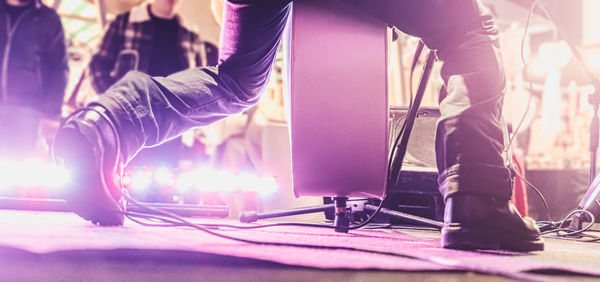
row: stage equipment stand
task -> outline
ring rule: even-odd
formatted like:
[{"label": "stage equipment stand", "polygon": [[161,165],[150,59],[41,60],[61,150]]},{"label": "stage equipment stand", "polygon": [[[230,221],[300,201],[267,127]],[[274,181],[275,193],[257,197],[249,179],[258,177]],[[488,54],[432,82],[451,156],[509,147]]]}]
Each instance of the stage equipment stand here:
[{"label": "stage equipment stand", "polygon": [[[240,221],[244,223],[251,223],[261,219],[265,219],[320,212],[334,211],[335,216],[333,228],[337,232],[347,233],[351,229],[350,224],[350,219],[352,212],[363,211],[370,213],[372,218],[377,214],[382,214],[397,220],[441,229],[444,223],[433,220],[372,205],[366,200],[362,201],[350,200],[346,197],[333,197],[334,204],[329,204],[318,206],[286,210],[273,211],[269,211],[262,213],[258,213],[254,211],[245,211],[240,214]],[[415,96],[415,101],[406,116],[404,134],[398,136],[400,142],[395,144],[398,148],[397,154],[389,157],[399,161],[397,162],[389,162],[392,164],[390,170],[395,177],[389,177],[388,181],[397,181],[400,176],[402,161],[405,155],[411,130],[418,113],[419,107],[427,85],[436,57],[435,52],[430,51],[427,58],[417,92]],[[422,41],[415,57],[419,55],[423,47]]]},{"label": "stage equipment stand", "polygon": [[[251,223],[259,220],[266,219],[289,216],[313,213],[322,212],[335,211],[336,215],[334,226],[337,226],[339,220],[348,220],[351,216],[348,214],[355,212],[366,212],[372,214],[376,212],[378,207],[369,203],[368,200],[354,201],[356,200],[349,200],[346,206],[341,209],[334,204],[329,204],[318,206],[300,208],[294,209],[275,211],[270,211],[262,213],[251,211],[242,212],[240,216],[240,221],[244,223]],[[389,217],[398,220],[423,226],[433,227],[439,229],[443,228],[443,223],[433,220],[413,215],[392,210],[385,208],[381,208],[378,213]],[[343,217],[336,213],[345,213]],[[344,228],[339,228],[343,232]],[[346,222],[343,223],[347,226]]]},{"label": "stage equipment stand", "polygon": [[[589,102],[593,108],[592,118],[590,128],[590,169],[589,173],[590,181],[590,186],[584,196],[578,205],[578,209],[588,211],[594,216],[597,221],[600,217],[600,202],[598,198],[600,193],[600,175],[596,175],[597,149],[598,151],[600,132],[599,134],[600,120],[598,114],[600,106],[600,80],[587,66],[583,57],[573,40],[559,23],[543,5],[545,3],[539,3],[539,6],[547,18],[553,23],[557,30],[559,37],[567,43],[575,58],[581,65],[594,89],[593,93],[589,95]],[[589,222],[593,220],[589,215],[584,212],[579,212],[574,217],[570,224],[569,228],[578,230],[582,228],[583,222]]]},{"label": "stage equipment stand", "polygon": [[[333,197],[335,214],[334,229],[338,232],[347,232],[365,225],[350,226],[347,206],[348,198],[385,198],[386,188],[394,171],[399,171],[400,165],[390,165],[390,160],[402,160],[405,152],[405,145],[418,110],[418,105],[412,107],[407,116],[404,132],[395,153],[390,158],[388,84],[388,43],[392,37],[387,24],[358,10],[335,1],[307,0],[294,2],[284,41],[284,73],[287,83],[284,98],[289,125],[293,187],[296,196]],[[417,93],[424,93],[435,57],[431,52]],[[289,214],[270,212],[269,217]]]}]

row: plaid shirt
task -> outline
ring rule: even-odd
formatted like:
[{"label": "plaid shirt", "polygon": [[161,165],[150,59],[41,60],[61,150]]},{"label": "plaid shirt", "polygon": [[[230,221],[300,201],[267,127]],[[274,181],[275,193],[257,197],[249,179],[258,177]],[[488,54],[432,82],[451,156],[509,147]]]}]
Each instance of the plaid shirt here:
[{"label": "plaid shirt", "polygon": [[[147,73],[152,59],[153,26],[146,4],[134,8],[129,12],[120,15],[109,25],[97,52],[92,58],[90,65],[90,71],[92,78],[92,85],[97,93],[103,93],[129,71],[134,70]],[[215,52],[212,44],[205,44],[192,26],[188,25],[182,17],[176,16],[180,26],[178,36],[178,45],[181,51],[181,65],[190,68],[202,66],[207,62],[207,48],[213,49],[208,51]]]}]

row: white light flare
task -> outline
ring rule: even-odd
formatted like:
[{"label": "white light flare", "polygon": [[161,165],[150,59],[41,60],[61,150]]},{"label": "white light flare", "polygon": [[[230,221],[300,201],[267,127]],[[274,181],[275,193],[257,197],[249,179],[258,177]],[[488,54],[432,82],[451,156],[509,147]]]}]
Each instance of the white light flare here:
[{"label": "white light flare", "polygon": [[258,189],[258,194],[264,197],[271,196],[277,193],[279,189],[276,178],[272,176],[263,176],[259,178]]},{"label": "white light flare", "polygon": [[259,179],[257,175],[250,173],[243,173],[236,177],[236,179],[238,183],[238,187],[241,191],[248,192],[253,192],[258,191],[259,185]]},{"label": "white light flare", "polygon": [[147,170],[145,171],[141,170],[133,173],[131,177],[131,182],[129,187],[135,192],[139,193],[143,193],[144,192],[149,188],[152,183],[153,178],[152,177],[153,175],[151,171]]},{"label": "white light flare", "polygon": [[0,189],[8,189],[17,187],[26,188],[37,187],[56,188],[60,188],[67,184],[70,180],[70,173],[64,168],[54,166],[46,161],[39,159],[28,159],[20,161],[0,161]]},{"label": "white light flare", "polygon": [[161,186],[173,186],[175,182],[174,175],[173,171],[167,168],[163,167],[157,169],[154,175],[154,179],[157,184]]}]

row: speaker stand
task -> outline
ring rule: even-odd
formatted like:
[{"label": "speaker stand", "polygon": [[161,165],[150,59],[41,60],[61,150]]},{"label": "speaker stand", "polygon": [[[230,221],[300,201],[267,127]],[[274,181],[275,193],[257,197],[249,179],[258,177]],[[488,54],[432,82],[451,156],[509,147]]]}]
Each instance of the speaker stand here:
[{"label": "speaker stand", "polygon": [[[297,215],[321,212],[330,212],[335,211],[334,229],[338,232],[342,232],[346,233],[351,228],[349,222],[350,214],[354,212],[366,212],[372,214],[377,211],[377,206],[368,203],[368,200],[348,202],[347,198],[342,199],[336,197],[333,204],[328,204],[317,206],[299,208],[286,210],[274,211],[270,211],[262,213],[258,213],[254,211],[245,211],[240,214],[240,221],[244,223],[251,223],[259,220],[273,218]],[[443,227],[443,223],[433,220],[384,208],[380,209],[379,214],[383,214],[393,219],[440,229]]]}]

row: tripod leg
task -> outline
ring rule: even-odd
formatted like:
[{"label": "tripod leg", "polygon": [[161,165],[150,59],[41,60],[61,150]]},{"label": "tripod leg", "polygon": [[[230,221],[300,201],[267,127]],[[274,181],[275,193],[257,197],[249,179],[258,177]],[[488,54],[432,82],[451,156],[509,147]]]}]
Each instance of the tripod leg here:
[{"label": "tripod leg", "polygon": [[[422,225],[433,227],[439,229],[443,228],[443,222],[440,222],[426,218],[421,217],[405,213],[392,210],[385,208],[381,208],[379,212],[380,214],[388,216],[397,220],[401,220],[412,223]],[[367,204],[364,206],[364,210],[372,213],[377,210],[377,206]]]},{"label": "tripod leg", "polygon": [[334,204],[329,204],[320,206],[299,208],[295,209],[287,210],[269,211],[261,213],[257,213],[256,211],[245,211],[241,213],[239,218],[241,222],[246,223],[256,222],[257,220],[273,218],[289,216],[305,214],[312,213],[322,212],[334,209]]},{"label": "tripod leg", "polygon": [[346,203],[348,198],[346,197],[334,197],[335,211],[334,230],[337,232],[344,233],[348,233],[349,229],[349,220],[346,214]]}]

